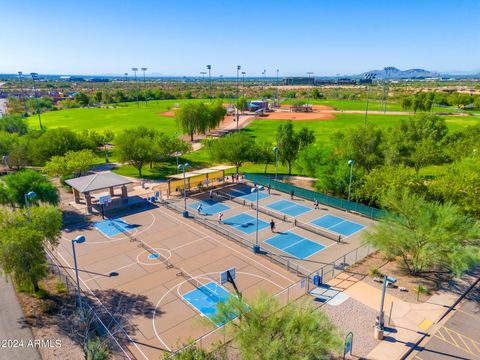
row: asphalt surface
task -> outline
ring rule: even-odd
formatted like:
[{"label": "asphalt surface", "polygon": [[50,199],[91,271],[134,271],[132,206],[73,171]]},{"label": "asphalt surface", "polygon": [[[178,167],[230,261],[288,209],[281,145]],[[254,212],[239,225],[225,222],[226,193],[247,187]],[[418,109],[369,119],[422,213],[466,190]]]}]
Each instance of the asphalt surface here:
[{"label": "asphalt surface", "polygon": [[446,323],[431,334],[427,342],[423,343],[418,353],[410,359],[423,360],[432,360],[455,359],[460,360],[465,359],[480,360],[480,284],[469,295],[453,313]]},{"label": "asphalt surface", "polygon": [[7,282],[4,276],[0,274],[0,360],[42,360],[36,348],[32,344],[33,337],[30,327],[23,322],[24,316],[11,282]]}]

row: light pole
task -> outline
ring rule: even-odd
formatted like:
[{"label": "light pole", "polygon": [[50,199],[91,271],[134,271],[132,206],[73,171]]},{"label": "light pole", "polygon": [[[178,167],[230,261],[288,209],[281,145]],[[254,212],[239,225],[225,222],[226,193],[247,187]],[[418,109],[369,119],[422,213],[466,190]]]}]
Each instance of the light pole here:
[{"label": "light pole", "polygon": [[223,75],[219,75],[220,86],[222,95],[222,99],[224,96],[224,86]]},{"label": "light pole", "polygon": [[73,254],[75,271],[76,275],[77,289],[77,299],[78,305],[80,309],[80,314],[82,321],[84,318],[83,307],[81,297],[80,286],[78,270],[76,254],[75,247],[75,243],[78,244],[84,243],[86,239],[84,235],[79,235],[74,239],[72,241],[72,250]]},{"label": "light pole", "polygon": [[255,184],[254,183],[254,188],[251,189],[251,193],[256,193],[256,240],[255,244],[253,248],[253,252],[255,253],[259,253],[260,247],[259,249],[258,240],[258,224],[259,212],[258,208],[259,204],[259,191],[261,191],[265,188],[262,186],[258,186]]},{"label": "light pole", "polygon": [[[266,84],[266,72],[265,68],[262,72],[263,79],[262,88],[261,86],[263,92],[264,90],[265,92]],[[265,98],[266,97],[262,96],[262,100],[265,100]],[[264,95],[263,93],[262,95]]]},{"label": "light pole", "polygon": [[366,107],[364,119],[364,126],[366,126],[367,119],[368,113],[369,98],[370,90],[370,84],[373,83],[373,79],[375,79],[375,74],[369,73],[365,75],[365,79],[367,83],[367,90],[366,103]]},{"label": "light pole", "polygon": [[[312,75],[315,73],[311,72],[307,72],[308,82],[310,85],[310,75]],[[308,112],[309,103],[308,105],[309,101],[310,94],[308,91],[307,93],[307,110]]]},{"label": "light pole", "polygon": [[146,82],[145,71],[149,70],[145,67],[142,67],[141,69],[143,73],[143,77],[144,91],[144,98],[146,107],[148,106],[147,103],[147,99],[146,86]]},{"label": "light pole", "polygon": [[36,109],[38,116],[40,130],[43,131],[43,127],[42,125],[38,99],[37,93],[35,87],[35,80],[38,79],[38,73],[31,72],[33,73],[30,74],[32,78],[32,83],[34,94],[35,99],[36,103]]},{"label": "light pole", "polygon": [[34,199],[36,197],[36,193],[32,191],[28,192],[29,193],[24,194],[24,199],[27,215],[27,216],[30,221],[30,209],[29,211],[30,204],[29,200],[32,199]]},{"label": "light pole", "polygon": [[206,66],[208,70],[209,82],[209,98],[211,102],[212,96],[212,90],[211,73],[211,65],[208,65]]},{"label": "light pole", "polygon": [[138,68],[134,67],[131,69],[134,73],[134,77],[136,88],[136,93],[137,105],[138,110],[139,108],[139,93],[137,77],[136,72],[137,74]]},{"label": "light pole", "polygon": [[241,103],[242,109],[242,115],[244,112],[244,103],[246,95],[245,82],[245,76],[246,72],[244,71],[242,71],[242,98],[243,98]]},{"label": "light pole", "polygon": [[27,106],[26,101],[25,92],[23,88],[23,73],[22,71],[18,71],[19,78],[20,84],[21,97],[23,98],[24,110],[25,111],[24,116],[26,117],[28,114]]},{"label": "light pole", "polygon": [[275,180],[277,180],[278,174],[278,154],[279,148],[275,146],[273,149],[273,150],[275,153],[275,161],[276,167],[275,176]]},{"label": "light pole", "polygon": [[183,217],[188,217],[186,191],[186,176],[185,171],[190,165],[187,163],[183,164],[181,164],[177,166],[178,169],[183,171],[184,189],[183,187],[184,197],[184,208]]},{"label": "light pole", "polygon": [[348,201],[350,201],[351,193],[352,178],[353,172],[353,168],[354,160],[348,160],[348,164],[350,167],[349,187],[348,194]]},{"label": "light pole", "polygon": [[128,73],[126,72],[124,73],[125,79],[125,83],[129,82],[128,81]]},{"label": "light pole", "polygon": [[[237,65],[237,100],[238,102],[239,96],[239,71],[241,70],[241,66],[239,65]],[[238,104],[237,102],[236,110],[236,120],[237,132],[239,128],[239,121],[238,108]]]},{"label": "light pole", "polygon": [[279,99],[278,101],[279,95],[279,69],[276,69],[276,81],[277,85],[276,94],[276,106],[279,106]]},{"label": "light pole", "polygon": [[375,338],[379,340],[383,340],[384,328],[384,302],[385,298],[386,290],[388,283],[394,284],[397,280],[395,278],[384,275],[382,290],[381,297],[380,309],[379,313],[378,320],[376,323],[375,330]]}]

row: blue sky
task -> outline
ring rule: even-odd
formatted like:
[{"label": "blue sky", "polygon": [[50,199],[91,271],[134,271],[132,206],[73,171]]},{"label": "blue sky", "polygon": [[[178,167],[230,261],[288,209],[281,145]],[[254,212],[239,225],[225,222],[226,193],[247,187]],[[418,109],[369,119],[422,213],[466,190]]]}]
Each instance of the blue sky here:
[{"label": "blue sky", "polygon": [[132,66],[149,68],[148,73],[171,75],[198,75],[208,63],[212,65],[212,75],[233,75],[237,64],[241,64],[248,76],[260,76],[263,69],[272,77],[278,67],[281,75],[304,75],[308,70],[320,75],[350,74],[391,66],[403,69],[416,67],[439,71],[467,71],[480,69],[480,0],[385,0],[381,1],[369,0],[276,0],[239,1],[187,0],[154,1],[142,0],[87,0],[75,1],[3,0],[0,4],[0,73],[27,72],[77,74],[119,74],[129,70]]}]

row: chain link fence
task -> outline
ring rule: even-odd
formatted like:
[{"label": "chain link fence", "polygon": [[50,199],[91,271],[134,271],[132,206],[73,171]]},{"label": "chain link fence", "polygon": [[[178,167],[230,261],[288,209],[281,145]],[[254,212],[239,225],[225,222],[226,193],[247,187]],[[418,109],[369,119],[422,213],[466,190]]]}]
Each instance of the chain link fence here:
[{"label": "chain link fence", "polygon": [[316,200],[320,203],[346,211],[354,212],[373,219],[379,219],[386,211],[344,199],[338,198],[300,187],[275,180],[267,176],[256,174],[245,174],[245,178],[248,180],[264,186],[270,186],[274,189],[289,194],[293,191],[296,196],[312,201]]}]

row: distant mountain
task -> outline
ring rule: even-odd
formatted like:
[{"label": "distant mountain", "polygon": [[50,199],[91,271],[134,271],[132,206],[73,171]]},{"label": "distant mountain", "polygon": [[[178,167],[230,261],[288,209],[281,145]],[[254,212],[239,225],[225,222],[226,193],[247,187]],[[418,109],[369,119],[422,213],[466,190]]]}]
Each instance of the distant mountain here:
[{"label": "distant mountain", "polygon": [[363,73],[358,75],[359,77],[363,77],[367,74],[374,74],[376,79],[386,79],[384,78],[393,79],[408,79],[421,78],[438,77],[442,76],[438,73],[422,69],[416,69],[400,70],[394,67],[387,67],[381,70],[374,70]]}]

